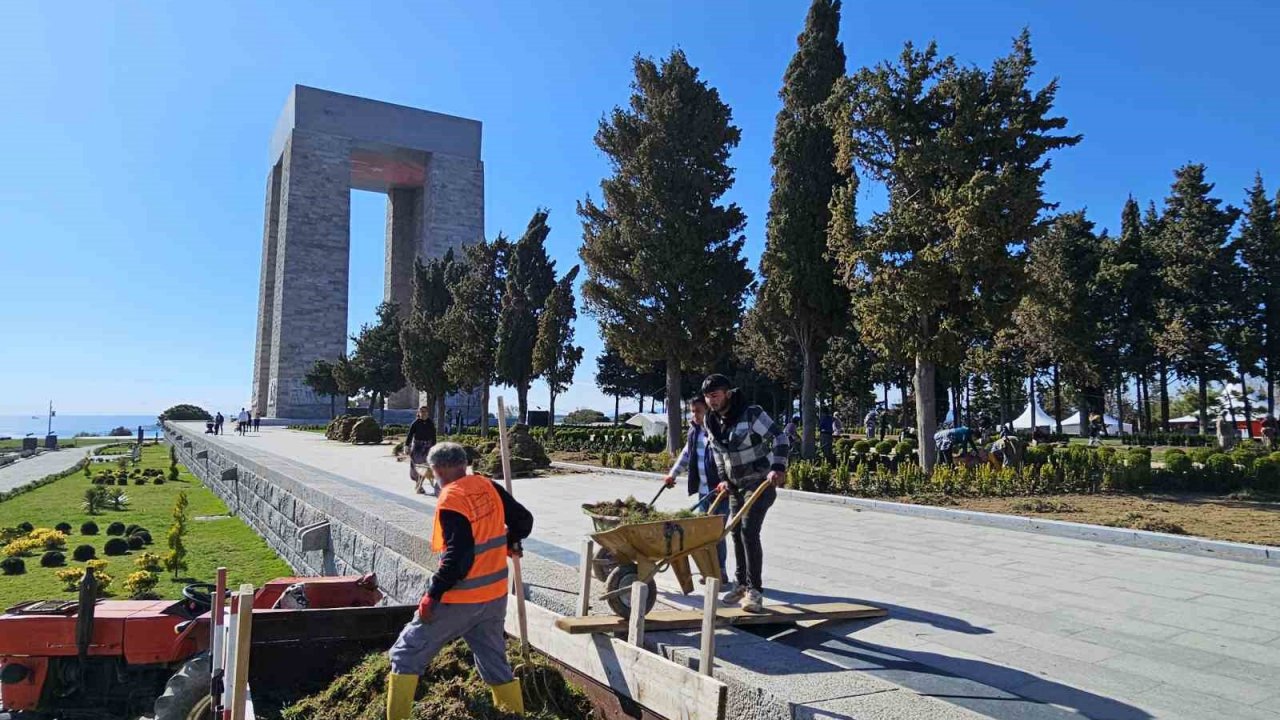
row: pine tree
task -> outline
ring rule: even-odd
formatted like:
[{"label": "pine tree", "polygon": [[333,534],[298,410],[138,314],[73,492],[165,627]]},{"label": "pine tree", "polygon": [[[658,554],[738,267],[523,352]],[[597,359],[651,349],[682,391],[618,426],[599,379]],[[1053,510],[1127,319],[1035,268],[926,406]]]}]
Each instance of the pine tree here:
[{"label": "pine tree", "polygon": [[415,261],[412,306],[400,332],[399,341],[403,349],[401,370],[410,383],[427,397],[423,404],[431,408],[437,427],[444,427],[443,407],[445,396],[455,388],[445,371],[445,364],[451,350],[442,320],[451,307],[450,282],[460,272],[451,249],[444,256],[425,262]]},{"label": "pine tree", "polygon": [[511,246],[498,325],[497,359],[496,372],[498,381],[513,387],[517,390],[519,423],[527,422],[527,397],[529,385],[536,376],[533,367],[533,349],[537,339],[538,319],[549,295],[555,285],[555,263],[546,255],[545,242],[550,230],[546,223],[549,212],[539,208],[532,217],[523,236]]},{"label": "pine tree", "polygon": [[547,383],[550,395],[549,402],[550,424],[547,431],[554,435],[555,400],[572,382],[576,369],[582,358],[583,348],[574,344],[574,323],[577,318],[573,289],[573,285],[579,272],[579,266],[575,265],[556,285],[548,297],[539,318],[537,338],[533,353],[533,371]]},{"label": "pine tree", "polygon": [[345,352],[334,362],[332,370],[334,381],[339,393],[345,398],[349,398],[360,393],[365,388],[365,378],[361,368],[351,361]]},{"label": "pine tree", "polygon": [[606,344],[603,354],[597,355],[597,369],[595,380],[597,387],[603,392],[615,398],[614,425],[618,425],[620,397],[634,397],[640,394],[639,375],[634,368],[627,364],[616,350]]},{"label": "pine tree", "polygon": [[1239,329],[1256,333],[1240,366],[1248,366],[1248,360],[1254,358],[1262,360],[1267,402],[1267,414],[1274,414],[1275,408],[1273,389],[1276,368],[1280,366],[1280,230],[1277,226],[1276,209],[1266,194],[1261,175],[1257,173],[1253,184],[1247,191],[1246,206],[1234,244],[1243,267],[1244,285],[1239,295],[1235,316]]},{"label": "pine tree", "polygon": [[[830,244],[842,278],[854,291],[855,315],[865,342],[876,352],[913,358],[915,415],[922,467],[931,471],[935,456],[936,403],[935,378],[937,366],[959,366],[973,337],[993,336],[1016,304],[1021,270],[1019,258],[1010,250],[1041,232],[1041,212],[1048,208],[1041,191],[1049,151],[1077,144],[1080,138],[1056,133],[1067,125],[1065,118],[1051,116],[1057,89],[1056,80],[1035,91],[1029,85],[1034,64],[1028,32],[1021,34],[1009,55],[996,60],[989,71],[958,64],[952,57],[939,58],[935,44],[921,51],[908,44],[897,62],[864,69],[842,82],[832,98],[840,166],[849,170],[849,182],[834,195]],[[853,210],[858,178],[852,171],[855,164],[888,188],[889,209],[874,214],[865,228],[856,224]]]},{"label": "pine tree", "polygon": [[185,491],[180,491],[177,497],[171,514],[173,521],[167,533],[167,544],[170,549],[163,559],[164,568],[173,573],[174,580],[178,578],[179,572],[187,570],[188,566],[186,560],[187,552],[183,539],[187,529],[188,515],[187,517],[188,499]]},{"label": "pine tree", "polygon": [[1155,362],[1155,350],[1153,338],[1156,322],[1156,301],[1162,292],[1158,282],[1158,264],[1151,239],[1145,230],[1137,202],[1130,196],[1125,203],[1121,218],[1121,232],[1116,242],[1111,261],[1117,285],[1116,300],[1116,331],[1124,355],[1123,364],[1125,371],[1134,375],[1141,422],[1134,424],[1150,430],[1149,398],[1144,400],[1146,381]]},{"label": "pine tree", "polygon": [[629,106],[616,108],[601,122],[594,142],[608,157],[613,174],[602,181],[602,205],[589,198],[578,204],[584,239],[581,252],[588,274],[583,290],[587,310],[599,320],[605,340],[637,368],[655,361],[665,361],[669,452],[678,451],[681,434],[680,397],[683,370],[704,367],[729,350],[752,276],[741,255],[746,217],[736,204],[721,204],[721,198],[733,185],[733,170],[728,164],[729,152],[739,143],[740,130],[731,123],[731,110],[690,64],[683,51],[677,50],[660,63],[637,56]]},{"label": "pine tree", "polygon": [[1202,403],[1199,414],[1201,434],[1209,434],[1207,395],[1209,382],[1225,378],[1227,371],[1224,343],[1226,339],[1231,295],[1237,290],[1232,286],[1234,261],[1226,240],[1239,211],[1210,196],[1214,186],[1205,180],[1205,165],[1189,164],[1177,169],[1170,196],[1166,200],[1157,247],[1161,258],[1161,280],[1167,290],[1160,311],[1160,328],[1157,342],[1180,378],[1197,381]]},{"label": "pine tree", "polygon": [[331,419],[334,415],[335,396],[342,392],[333,376],[334,365],[325,360],[321,359],[315,362],[305,375],[302,382],[318,395],[330,397]]},{"label": "pine tree", "polygon": [[399,315],[399,307],[394,303],[382,302],[376,310],[377,322],[373,324],[363,324],[358,334],[352,336],[354,350],[351,356],[351,363],[357,367],[364,381],[363,388],[370,393],[370,411],[379,406],[388,394],[396,392],[405,386],[406,380],[402,367],[403,357],[400,335],[402,322]]},{"label": "pine tree", "polygon": [[487,436],[490,393],[490,388],[494,380],[498,322],[504,285],[505,267],[509,243],[500,233],[493,243],[480,242],[465,248],[459,278],[449,289],[452,301],[444,319],[444,331],[450,350],[445,362],[445,371],[451,384],[459,388],[473,390],[478,387],[481,391],[481,433]]},{"label": "pine tree", "polygon": [[841,0],[813,0],[802,31],[797,40],[798,48],[786,71],[780,95],[783,104],[776,121],[773,158],[773,185],[766,231],[766,246],[760,262],[761,285],[757,302],[775,306],[784,320],[779,330],[789,334],[798,351],[801,369],[802,455],[807,458],[814,457],[817,414],[816,394],[823,346],[845,313],[848,303],[847,290],[837,282],[834,267],[826,253],[832,193],[842,178],[835,165],[836,147],[823,110],[837,81],[845,74],[845,54],[838,38]]}]

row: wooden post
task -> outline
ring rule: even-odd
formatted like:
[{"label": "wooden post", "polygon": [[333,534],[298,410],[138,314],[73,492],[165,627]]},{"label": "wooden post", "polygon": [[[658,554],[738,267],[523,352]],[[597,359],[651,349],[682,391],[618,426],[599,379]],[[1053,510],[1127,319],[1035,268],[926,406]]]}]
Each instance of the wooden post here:
[{"label": "wooden post", "polygon": [[244,720],[247,697],[247,683],[250,657],[253,591],[253,585],[243,583],[238,594],[239,600],[239,612],[236,618],[236,624],[231,630],[235,635],[236,651],[230,681],[230,695],[231,699],[229,716],[231,720]]},{"label": "wooden post", "polygon": [[[230,703],[238,638],[234,632],[226,631],[223,635],[223,650],[224,688],[218,708],[217,720],[230,720],[231,716]],[[238,594],[232,594],[229,601],[228,627],[237,628],[240,604],[240,598]],[[231,679],[227,679],[229,673]]]},{"label": "wooden post", "polygon": [[578,616],[588,616],[590,609],[590,595],[592,575],[594,560],[594,542],[589,538],[584,538],[582,545],[582,550],[580,566],[580,592],[578,602]]},{"label": "wooden post", "polygon": [[223,692],[222,692],[225,667],[225,619],[224,615],[226,583],[226,567],[218,567],[216,574],[215,591],[212,599],[211,616],[211,681],[210,690],[211,706],[216,713],[222,709]]},{"label": "wooden post", "polygon": [[[512,590],[515,594],[522,656],[525,662],[529,662],[529,648],[525,596],[522,576],[521,557],[512,555],[511,559],[513,574]],[[500,450],[505,487],[508,493],[514,497],[512,479],[510,446],[506,418],[506,410],[503,398],[499,396],[497,400]]]},{"label": "wooden post", "polygon": [[627,642],[638,647],[644,648],[645,621],[644,619],[647,602],[648,588],[646,583],[637,581],[632,584],[631,591],[631,611]]},{"label": "wooden post", "polygon": [[704,610],[701,633],[699,673],[712,677],[715,652],[715,623],[719,599],[720,582],[718,578],[709,577],[704,579]]}]

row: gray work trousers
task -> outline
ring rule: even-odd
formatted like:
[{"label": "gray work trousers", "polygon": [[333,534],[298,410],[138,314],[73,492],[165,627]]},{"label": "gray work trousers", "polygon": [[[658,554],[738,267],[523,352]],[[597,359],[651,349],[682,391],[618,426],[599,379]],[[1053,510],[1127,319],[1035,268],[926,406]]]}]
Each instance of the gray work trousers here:
[{"label": "gray work trousers", "polygon": [[506,614],[507,594],[488,603],[437,603],[429,623],[422,623],[417,615],[405,626],[389,652],[392,673],[420,675],[444,646],[461,637],[472,651],[477,669],[484,682],[489,685],[501,685],[515,679],[507,659],[504,626]]}]

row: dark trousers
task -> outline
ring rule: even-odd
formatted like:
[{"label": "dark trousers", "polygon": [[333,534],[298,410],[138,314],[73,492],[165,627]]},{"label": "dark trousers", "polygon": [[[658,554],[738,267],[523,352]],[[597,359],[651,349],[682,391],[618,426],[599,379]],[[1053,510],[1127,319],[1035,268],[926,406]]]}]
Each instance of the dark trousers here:
[{"label": "dark trousers", "polygon": [[[722,539],[717,546],[717,554],[721,569],[721,575],[720,580],[723,582],[727,580],[727,572],[726,567],[727,553],[726,542]],[[695,510],[701,513],[706,513],[710,507],[711,503],[715,501],[716,494],[713,490],[701,499]],[[726,500],[721,500],[715,509],[715,514],[721,516],[727,523],[730,501]]]},{"label": "dark trousers", "polygon": [[[737,584],[751,590],[763,591],[762,576],[763,553],[761,539],[761,531],[766,514],[776,499],[776,489],[770,486],[755,503],[743,519],[732,531],[736,563],[735,572]],[[731,493],[730,498],[730,517],[736,515],[750,496],[750,492],[744,490],[740,495]]]}]

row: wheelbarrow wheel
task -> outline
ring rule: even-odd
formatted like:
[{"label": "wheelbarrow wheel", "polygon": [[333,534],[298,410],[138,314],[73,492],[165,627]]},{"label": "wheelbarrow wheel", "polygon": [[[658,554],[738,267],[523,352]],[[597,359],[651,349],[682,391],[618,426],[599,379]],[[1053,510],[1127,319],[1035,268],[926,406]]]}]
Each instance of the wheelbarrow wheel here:
[{"label": "wheelbarrow wheel", "polygon": [[[627,589],[627,591],[608,597],[607,602],[611,610],[620,617],[629,618],[631,614],[631,598],[630,587],[639,579],[638,570],[635,564],[628,563],[616,566],[606,580],[606,590],[611,593],[616,590]],[[648,614],[656,602],[656,583],[651,577],[647,582],[648,590],[644,614]]]},{"label": "wheelbarrow wheel", "polygon": [[592,572],[596,580],[603,582],[606,581],[611,572],[617,567],[617,562],[613,555],[608,549],[602,547],[597,549],[592,566]]}]

